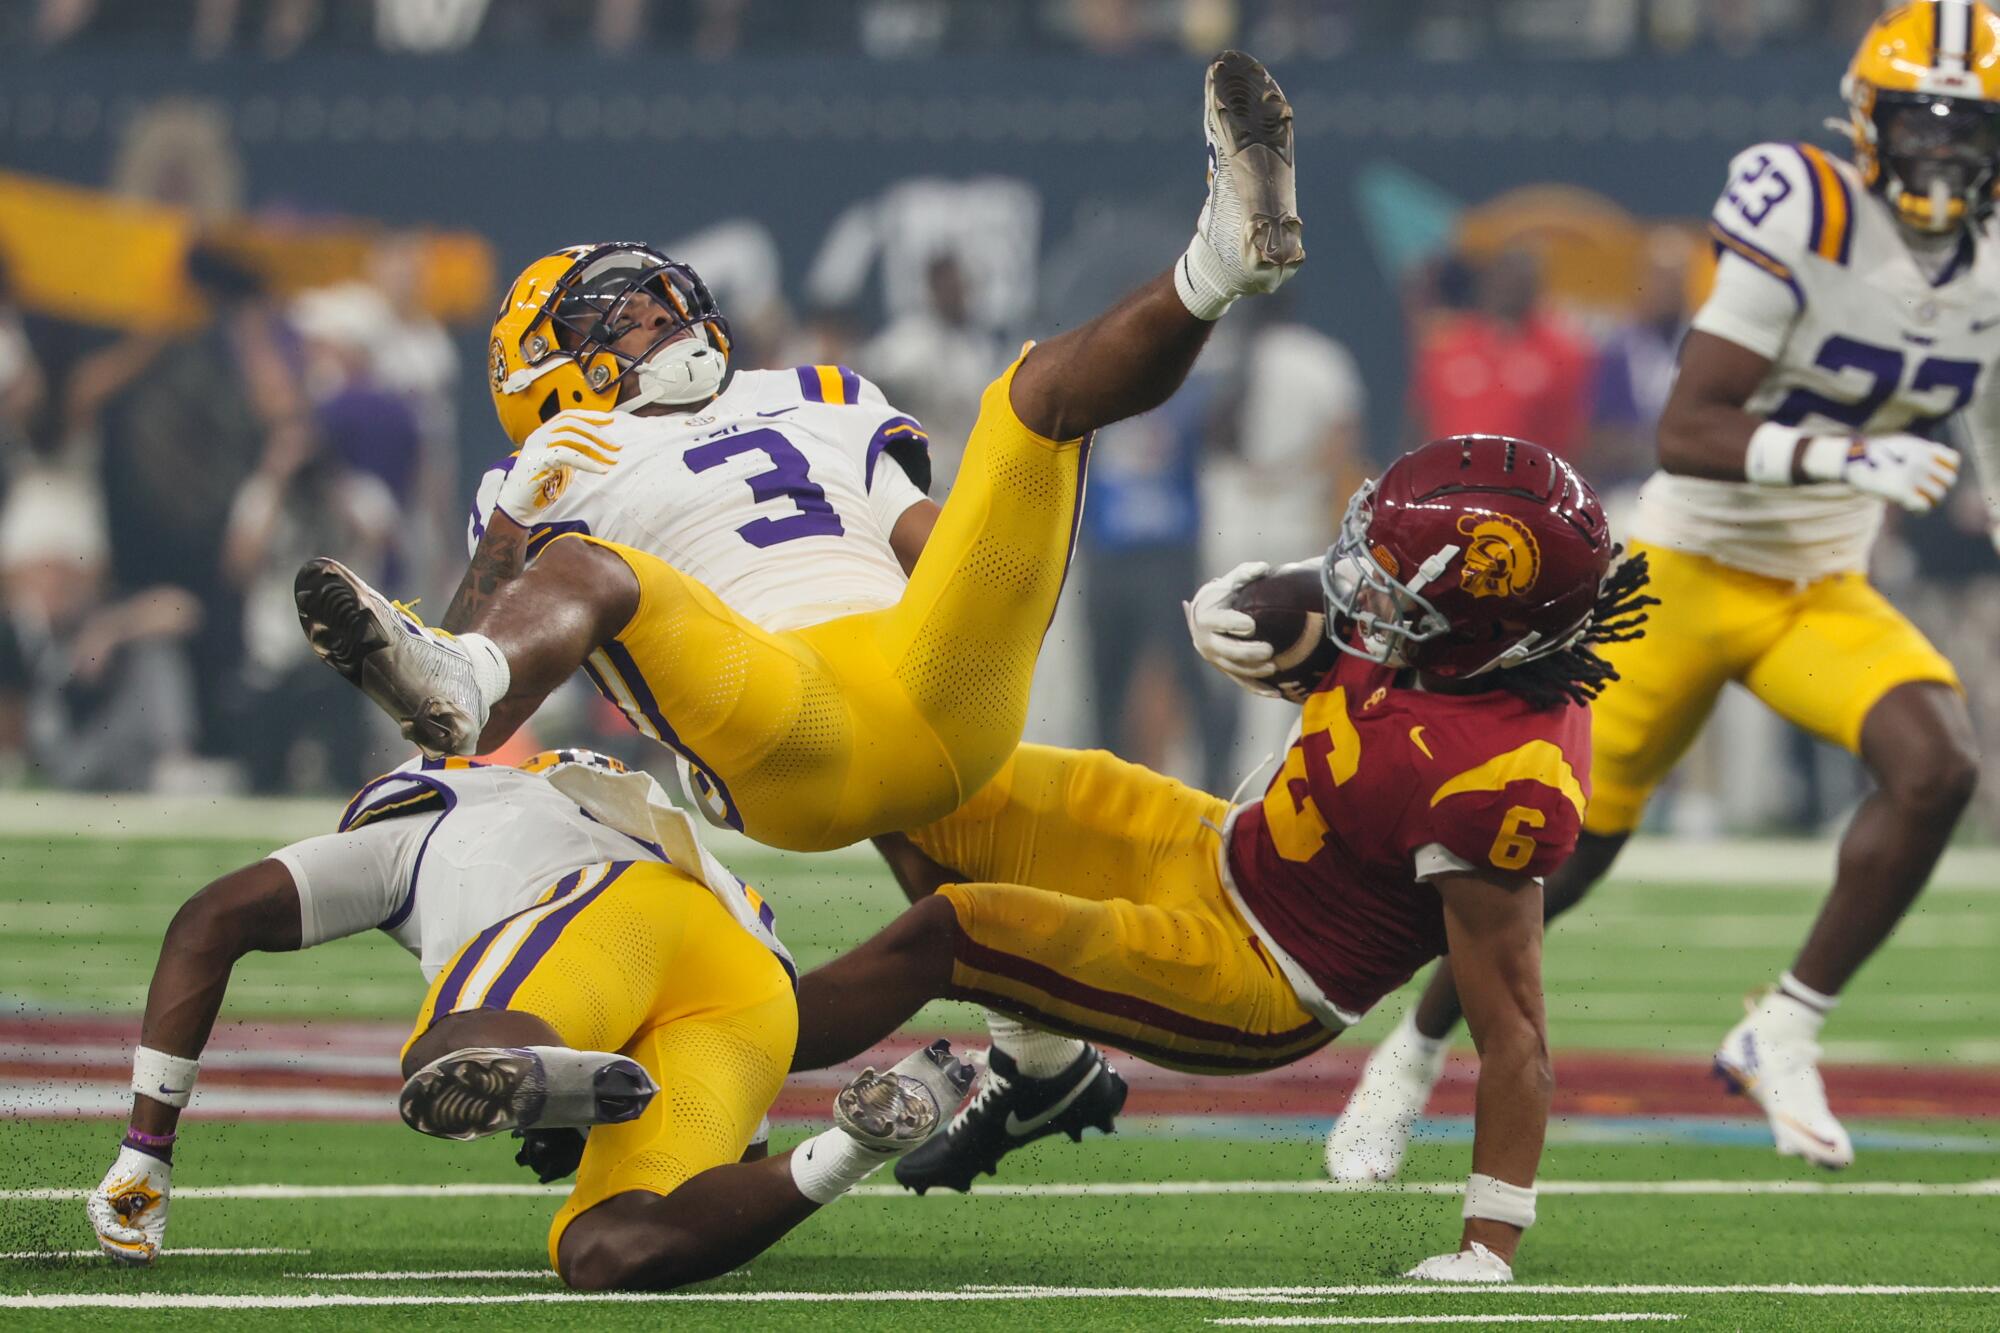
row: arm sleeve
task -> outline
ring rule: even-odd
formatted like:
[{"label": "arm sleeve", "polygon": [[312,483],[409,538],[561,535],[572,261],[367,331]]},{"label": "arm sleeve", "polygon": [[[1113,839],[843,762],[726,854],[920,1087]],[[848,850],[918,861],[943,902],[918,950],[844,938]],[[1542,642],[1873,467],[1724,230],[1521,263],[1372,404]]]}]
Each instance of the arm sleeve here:
[{"label": "arm sleeve", "polygon": [[1746,150],[1731,161],[1728,180],[1710,215],[1709,234],[1719,259],[1713,291],[1693,320],[1693,327],[1726,339],[1768,358],[1777,355],[1807,298],[1800,274],[1813,257],[1816,230],[1824,241],[1827,225],[1823,191],[1846,189],[1831,166],[1816,167],[1808,154],[1818,152],[1792,144],[1764,143]]},{"label": "arm sleeve", "polygon": [[[1440,786],[1418,818],[1413,861],[1419,878],[1456,871],[1498,871],[1540,878],[1552,872],[1572,853],[1581,830],[1581,792],[1566,792],[1533,777],[1519,777],[1465,786],[1462,777]],[[1470,771],[1474,774],[1491,773],[1491,765]]]},{"label": "arm sleeve", "polygon": [[294,881],[301,907],[301,948],[379,928],[398,911],[407,895],[418,849],[436,821],[435,816],[382,819],[349,831],[312,837],[274,852],[270,858],[285,866]]}]

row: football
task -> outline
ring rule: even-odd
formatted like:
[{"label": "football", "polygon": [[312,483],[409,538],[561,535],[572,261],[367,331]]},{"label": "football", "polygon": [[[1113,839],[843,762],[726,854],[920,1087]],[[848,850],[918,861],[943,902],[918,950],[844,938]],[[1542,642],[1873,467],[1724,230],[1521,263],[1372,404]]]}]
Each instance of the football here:
[{"label": "football", "polygon": [[1291,702],[1302,703],[1339,658],[1339,651],[1327,634],[1325,601],[1317,562],[1280,570],[1245,585],[1230,598],[1230,607],[1248,613],[1256,623],[1256,637],[1274,646],[1276,672],[1266,680]]}]

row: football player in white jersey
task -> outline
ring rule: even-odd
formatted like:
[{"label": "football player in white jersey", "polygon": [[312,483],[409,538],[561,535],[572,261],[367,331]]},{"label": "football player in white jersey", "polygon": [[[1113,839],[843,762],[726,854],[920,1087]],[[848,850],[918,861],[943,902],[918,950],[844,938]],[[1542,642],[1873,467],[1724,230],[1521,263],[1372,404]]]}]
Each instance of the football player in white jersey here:
[{"label": "football player in white jersey", "polygon": [[[1720,259],[1713,292],[1694,320],[1659,430],[1661,470],[1644,486],[1631,544],[1649,555],[1656,607],[1643,639],[1605,651],[1620,676],[1594,704],[1593,791],[1576,855],[1548,880],[1547,911],[1559,914],[1607,872],[1658,784],[1693,740],[1726,683],[1738,681],[1791,723],[1859,755],[1876,782],[1843,835],[1833,887],[1796,958],[1715,1052],[1716,1073],[1766,1111],[1778,1151],[1833,1169],[1852,1162],[1851,1139],[1829,1108],[1818,1067],[1820,1029],[1851,977],[1888,937],[1925,884],[1978,780],[1975,735],[1954,667],[1866,581],[1865,566],[1887,503],[1919,514],[1935,507],[1956,479],[1958,454],[1929,438],[1951,420],[1979,462],[1996,530],[2000,488],[2000,248],[1990,224],[2000,158],[2000,16],[1985,3],[1927,0],[1890,11],[1867,32],[1844,81],[1852,162],[1801,143],[1761,143],[1736,156],[1709,227]],[[1460,1014],[1448,967],[1439,968],[1419,1005],[1375,1053],[1328,1145],[1328,1169],[1341,1180],[1393,1176]]]},{"label": "football player in white jersey", "polygon": [[1294,186],[1291,108],[1272,77],[1250,56],[1228,51],[1208,68],[1202,100],[1210,189],[1190,245],[1171,268],[1100,316],[1029,349],[987,390],[950,497],[940,508],[922,496],[921,432],[855,375],[836,366],[739,375],[724,389],[728,327],[693,271],[641,246],[588,246],[539,260],[515,283],[493,332],[491,382],[500,418],[521,450],[506,476],[488,482],[474,561],[438,632],[426,629],[332,560],[309,562],[297,580],[300,617],[317,652],[384,707],[427,753],[464,754],[495,747],[581,666],[641,730],[676,751],[708,813],[772,846],[814,851],[929,822],[953,810],[997,772],[1021,738],[1033,669],[1073,549],[1089,432],[1163,402],[1183,380],[1216,320],[1238,296],[1275,290],[1304,259]]},{"label": "football player in white jersey", "polygon": [[160,1256],[169,1209],[173,1144],[235,962],[250,951],[291,951],[379,928],[416,955],[431,986],[403,1055],[402,1118],[423,1133],[464,1140],[517,1128],[527,1141],[519,1159],[548,1181],[576,1171],[577,1183],[550,1226],[549,1261],[571,1287],[663,1289],[713,1276],[739,1265],[884,1164],[929,1138],[962,1097],[972,1075],[940,1041],[882,1074],[866,1070],[835,1098],[836,1127],[774,1159],[762,1149],[766,1113],[788,1069],[797,1036],[796,971],[761,898],[698,845],[692,824],[650,777],[583,750],[544,753],[517,769],[456,759],[415,761],[363,787],[332,833],[293,844],[217,880],[183,905],[168,929],[151,985],[134,1065],[132,1121],[114,1164],[86,1202],[102,1250],[124,1263],[150,1264]]}]

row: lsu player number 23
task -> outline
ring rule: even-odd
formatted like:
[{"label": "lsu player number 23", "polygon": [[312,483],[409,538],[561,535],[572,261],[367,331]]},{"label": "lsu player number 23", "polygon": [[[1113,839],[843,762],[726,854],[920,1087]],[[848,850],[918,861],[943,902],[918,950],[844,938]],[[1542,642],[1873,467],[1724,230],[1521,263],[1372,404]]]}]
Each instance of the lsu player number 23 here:
[{"label": "lsu player number 23", "polygon": [[[1716,1072],[1762,1105],[1779,1151],[1834,1169],[1850,1163],[1854,1149],[1829,1106],[1817,1067],[1819,1031],[1841,992],[1923,888],[1977,779],[1973,728],[1954,668],[1868,581],[1864,569],[1887,502],[1917,513],[1936,507],[1958,475],[1957,453],[1930,438],[1951,422],[1981,465],[1991,524],[2000,529],[2000,252],[1990,224],[2000,162],[2000,17],[1988,4],[1927,0],[1888,12],[1866,34],[1843,80],[1852,161],[1806,143],[1759,143],[1736,156],[1709,223],[1719,262],[1714,291],[1695,317],[1659,429],[1660,471],[1645,484],[1632,530],[1662,602],[1643,640],[1606,649],[1619,677],[1594,706],[1594,792],[1576,857],[1548,885],[1552,914],[1576,902],[1603,874],[1730,681],[1738,682],[1794,726],[1858,754],[1877,783],[1845,831],[1831,894],[1791,966],[1716,1050]],[[1440,969],[1410,1021],[1376,1053],[1330,1154],[1337,1176],[1378,1179],[1395,1171],[1409,1127],[1442,1066],[1442,1040],[1458,1017],[1448,970]]]}]

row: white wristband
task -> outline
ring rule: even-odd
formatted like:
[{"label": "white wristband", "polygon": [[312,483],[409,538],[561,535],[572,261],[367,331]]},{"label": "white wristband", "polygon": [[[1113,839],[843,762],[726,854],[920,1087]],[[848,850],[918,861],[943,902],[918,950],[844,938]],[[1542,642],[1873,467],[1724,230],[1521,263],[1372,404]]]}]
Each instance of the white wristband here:
[{"label": "white wristband", "polygon": [[176,1108],[185,1108],[189,1103],[199,1071],[199,1060],[183,1058],[141,1046],[135,1050],[131,1091]]},{"label": "white wristband", "polygon": [[1469,1177],[1461,1216],[1468,1220],[1476,1218],[1497,1221],[1526,1229],[1534,1224],[1536,1217],[1536,1192],[1534,1188],[1514,1185],[1484,1174],[1474,1172]]},{"label": "white wristband", "polygon": [[1793,465],[1799,442],[1809,438],[1807,433],[1797,428],[1767,421],[1755,429],[1747,446],[1744,466],[1746,478],[1752,483],[1767,486],[1793,486]]}]

